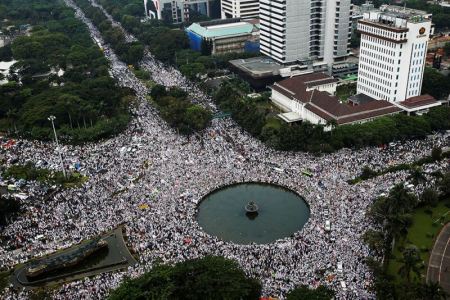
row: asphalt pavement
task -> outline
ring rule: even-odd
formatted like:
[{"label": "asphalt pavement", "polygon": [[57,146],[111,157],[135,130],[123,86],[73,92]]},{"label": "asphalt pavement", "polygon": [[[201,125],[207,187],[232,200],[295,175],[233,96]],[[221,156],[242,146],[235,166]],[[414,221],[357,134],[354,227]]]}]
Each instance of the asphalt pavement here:
[{"label": "asphalt pavement", "polygon": [[437,238],[434,246],[430,256],[428,268],[427,273],[427,282],[438,282],[445,291],[450,294],[450,223],[447,223],[442,229],[439,234]]}]

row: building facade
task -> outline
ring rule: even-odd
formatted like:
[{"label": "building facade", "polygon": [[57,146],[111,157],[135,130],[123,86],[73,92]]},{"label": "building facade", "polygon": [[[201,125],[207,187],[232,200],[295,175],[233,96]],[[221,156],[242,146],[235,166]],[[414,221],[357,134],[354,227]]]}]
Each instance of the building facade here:
[{"label": "building facade", "polygon": [[358,76],[357,93],[362,93],[376,99],[386,100],[392,102],[399,102],[420,95],[428,42],[431,30],[431,16],[424,11],[410,10],[396,6],[381,6],[380,10],[364,13],[363,19],[358,22],[358,30],[361,34],[359,65]]},{"label": "building facade", "polygon": [[311,73],[297,76],[296,76],[277,82],[270,87],[271,91],[271,100],[273,104],[280,108],[283,112],[277,116],[288,123],[300,121],[324,126],[324,130],[331,130],[333,126],[331,124],[339,125],[348,124],[358,124],[374,120],[379,117],[399,113],[402,109],[387,101],[377,101],[366,96],[366,101],[355,105],[341,103],[338,98],[334,96],[338,80],[323,73]]},{"label": "building facade", "polygon": [[146,11],[146,15],[150,17],[154,17],[159,20],[163,20],[168,23],[175,23],[175,24],[189,21],[191,11],[205,15],[211,17],[211,6],[215,0],[152,0],[155,11],[150,10],[148,6],[148,0],[144,0],[144,6]]},{"label": "building facade", "polygon": [[190,43],[191,49],[197,51],[203,51],[202,47],[209,44],[212,55],[223,54],[233,52],[238,53],[248,51],[248,48],[253,45],[258,49],[259,41],[259,25],[258,20],[252,20],[242,21],[239,19],[226,19],[222,20],[215,20],[191,24],[186,30]]},{"label": "building facade", "polygon": [[259,16],[259,0],[221,0],[221,15],[222,19],[237,18],[245,19],[258,18]]},{"label": "building facade", "polygon": [[352,6],[350,0],[331,1],[319,0],[260,0],[261,46],[261,52],[283,64],[308,63],[323,63],[329,66],[336,61],[344,60],[348,55],[348,47],[351,31],[351,16]]}]

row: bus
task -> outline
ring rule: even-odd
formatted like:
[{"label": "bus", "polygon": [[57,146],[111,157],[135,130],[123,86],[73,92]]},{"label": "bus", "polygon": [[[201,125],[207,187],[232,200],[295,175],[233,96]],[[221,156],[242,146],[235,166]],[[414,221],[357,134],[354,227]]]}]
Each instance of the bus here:
[{"label": "bus", "polygon": [[304,170],[303,169],[302,174],[309,177],[313,177],[313,174],[310,172],[306,170]]}]

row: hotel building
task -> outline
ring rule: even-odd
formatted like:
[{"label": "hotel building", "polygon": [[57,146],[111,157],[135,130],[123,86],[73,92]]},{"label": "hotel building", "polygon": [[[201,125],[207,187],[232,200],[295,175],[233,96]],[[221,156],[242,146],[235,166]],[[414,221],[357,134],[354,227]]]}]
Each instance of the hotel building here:
[{"label": "hotel building", "polygon": [[422,11],[407,9],[401,7],[384,5],[378,10],[364,13],[363,19],[358,21],[358,30],[361,34],[361,39],[359,63],[357,93],[361,93],[376,99],[386,100],[392,102],[398,102],[420,95],[428,42],[431,31],[431,15]]}]

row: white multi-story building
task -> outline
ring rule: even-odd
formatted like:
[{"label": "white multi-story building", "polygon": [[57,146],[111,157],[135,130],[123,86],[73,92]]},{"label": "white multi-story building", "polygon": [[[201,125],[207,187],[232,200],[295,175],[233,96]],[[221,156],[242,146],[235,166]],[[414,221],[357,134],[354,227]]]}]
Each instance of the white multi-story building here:
[{"label": "white multi-story building", "polygon": [[399,102],[412,97],[420,95],[428,42],[431,31],[431,15],[421,11],[408,9],[401,7],[384,5],[379,10],[364,13],[363,19],[358,22],[358,30],[361,35],[357,93],[361,93],[376,99],[382,99],[393,102]]},{"label": "white multi-story building", "polygon": [[211,15],[210,8],[211,4],[215,0],[152,0],[155,11],[151,11],[148,7],[149,0],[144,0],[144,5],[147,16],[161,20],[171,23],[180,23],[189,21],[190,10],[194,10],[205,15],[209,16]]},{"label": "white multi-story building", "polygon": [[248,19],[255,18],[259,18],[259,0],[221,0],[221,15],[222,19],[235,18]]},{"label": "white multi-story building", "polygon": [[346,0],[260,0],[261,52],[282,64],[292,64],[310,62],[317,64],[323,63],[329,66],[335,62],[344,60],[348,55],[348,47],[351,30],[351,0]]}]

